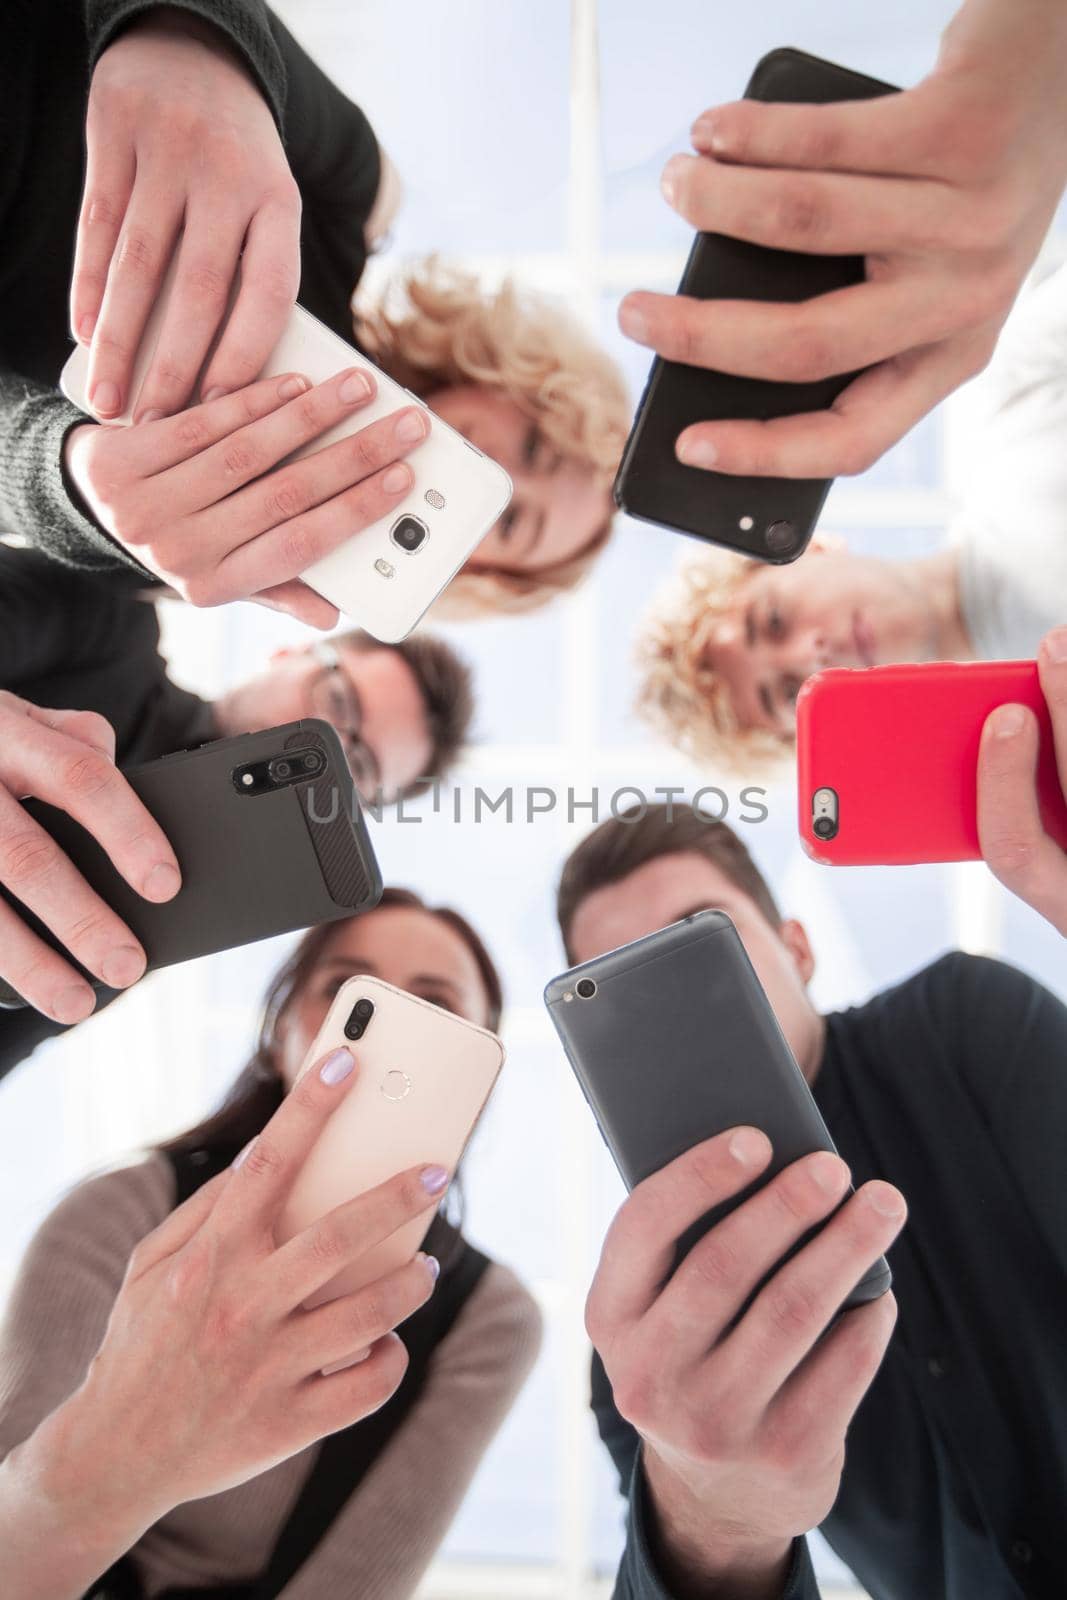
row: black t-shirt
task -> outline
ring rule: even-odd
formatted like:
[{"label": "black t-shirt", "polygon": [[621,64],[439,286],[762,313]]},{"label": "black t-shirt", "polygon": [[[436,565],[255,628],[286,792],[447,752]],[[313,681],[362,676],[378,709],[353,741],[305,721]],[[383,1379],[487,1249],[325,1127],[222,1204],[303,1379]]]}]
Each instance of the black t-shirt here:
[{"label": "black t-shirt", "polygon": [[[954,953],[864,1005],[827,1018],[827,1048],[812,1091],[857,1187],[875,1176],[895,1183],[908,1199],[909,1221],[889,1254],[899,1317],[885,1360],[851,1422],[839,1497],[821,1532],[877,1600],[1061,1600],[1067,1562],[1067,1008],[1032,979],[1006,964]],[[594,1360],[593,1401],[599,1427],[632,1500],[629,1535],[616,1593],[622,1600],[669,1600],[670,1592],[655,1570],[635,1431],[617,1414],[601,1363]],[[813,1600],[819,1590],[800,1540],[785,1600]]]}]

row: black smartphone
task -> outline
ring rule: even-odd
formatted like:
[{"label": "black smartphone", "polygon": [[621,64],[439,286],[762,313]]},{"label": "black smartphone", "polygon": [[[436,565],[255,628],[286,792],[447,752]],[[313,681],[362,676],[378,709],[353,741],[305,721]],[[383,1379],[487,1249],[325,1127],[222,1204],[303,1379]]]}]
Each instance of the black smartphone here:
[{"label": "black smartphone", "polygon": [[[793,1161],[820,1150],[837,1151],[731,920],[719,911],[702,911],[552,979],[545,991],[545,1003],[576,1076],[628,1190],[699,1143],[737,1125],[756,1126],[768,1135],[774,1149],[770,1165],[751,1186],[706,1213],[679,1242],[680,1257],[720,1220]],[[888,1263],[881,1257],[851,1292],[842,1309],[861,1305],[887,1291],[892,1280]],[[826,1224],[822,1222],[797,1242],[790,1255]]]},{"label": "black smartphone", "polygon": [[[614,485],[615,502],[625,513],[778,565],[795,560],[807,546],[833,480],[734,477],[683,465],[675,456],[675,442],[685,427],[700,421],[763,420],[827,408],[857,374],[851,373],[807,383],[774,382],[724,374],[657,358],[653,361]],[[773,249],[711,233],[697,233],[677,293],[702,300],[721,298],[773,302],[798,302],[861,282],[866,274],[863,257],[826,256]],[[875,98],[898,91],[891,86],[791,48],[773,50],[759,62],[745,92],[746,97],[768,102],[819,103]]]},{"label": "black smartphone", "polygon": [[[30,798],[25,809],[53,837],[85,879],[142,942],[151,970],[371,909],[381,897],[382,882],[347,759],[335,729],[323,720],[310,719],[204,744],[125,770],[123,774],[168,837],[182,871],[182,887],[170,903],[148,903],[125,882],[97,841],[66,812]],[[64,949],[55,936],[2,885],[0,893],[37,935],[56,949]],[[0,1005],[10,1009],[26,1005],[16,991],[0,980]],[[63,950],[70,960],[98,988],[100,984]]]}]

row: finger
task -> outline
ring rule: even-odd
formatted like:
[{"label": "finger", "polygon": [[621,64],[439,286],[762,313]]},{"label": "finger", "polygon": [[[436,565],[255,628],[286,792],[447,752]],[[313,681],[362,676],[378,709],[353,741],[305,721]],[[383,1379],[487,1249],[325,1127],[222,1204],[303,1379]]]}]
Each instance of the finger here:
[{"label": "finger", "polygon": [[759,1175],[771,1158],[771,1143],[758,1129],[736,1128],[701,1143],[636,1186],[615,1217],[608,1231],[586,1306],[586,1325],[591,1339],[598,1349],[623,1326],[645,1316],[673,1268],[677,1242],[691,1225],[717,1205],[741,1191]]},{"label": "finger", "polygon": [[314,1067],[304,1072],[256,1139],[246,1148],[214,1213],[213,1225],[226,1232],[273,1227],[274,1219],[297,1174],[333,1112],[340,1105],[356,1075],[356,1062],[350,1051],[344,1048],[333,1050]]},{"label": "finger", "polygon": [[[137,425],[146,413],[168,416],[184,408],[190,400],[198,373],[225,314],[239,258],[245,219],[219,203],[206,218],[202,207],[191,201],[186,215],[173,286],[150,365],[138,395],[133,420]],[[257,368],[248,381],[260,376]]]},{"label": "finger", "polygon": [[327,1376],[317,1374],[308,1378],[298,1391],[298,1400],[316,1439],[349,1426],[379,1410],[397,1392],[408,1366],[408,1353],[400,1337],[391,1332],[375,1345],[364,1361]]},{"label": "finger", "polygon": [[[95,1009],[96,997],[94,990],[74,968],[29,929],[13,908],[0,899],[0,975],[28,1005],[62,1025],[72,1025],[85,1019]],[[0,882],[3,882],[3,870],[0,866]]]},{"label": "finger", "polygon": [[134,188],[110,264],[105,292],[92,340],[87,381],[87,401],[98,418],[105,421],[120,415],[126,406],[135,359],[150,311],[158,296],[181,224],[181,209],[173,195],[145,200],[143,185]]},{"label": "finger", "polygon": [[689,1252],[643,1320],[639,1339],[654,1351],[670,1350],[673,1365],[698,1363],[729,1326],[760,1281],[802,1236],[829,1215],[847,1193],[850,1175],[845,1162],[830,1152],[819,1152],[785,1167],[771,1182],[715,1225]]},{"label": "finger", "polygon": [[237,298],[201,386],[204,398],[218,391],[228,394],[257,378],[282,334],[298,293],[300,274],[300,200],[294,184],[293,192],[276,196],[257,211],[247,230]]},{"label": "finger", "polygon": [[99,713],[74,710],[58,710],[34,706],[27,702],[21,702],[22,707],[33,720],[91,746],[108,759],[114,761],[116,748],[115,732],[111,724]]},{"label": "finger", "polygon": [[330,1211],[282,1245],[271,1260],[271,1300],[282,1314],[302,1304],[342,1270],[395,1233],[397,1229],[438,1207],[449,1182],[449,1172],[438,1166],[413,1167]]},{"label": "finger", "polygon": [[195,1192],[168,1214],[165,1220],[139,1243],[131,1259],[127,1277],[140,1277],[164,1258],[178,1253],[199,1230],[211,1213],[230,1176],[230,1169],[227,1168],[199,1187]]},{"label": "finger", "polygon": [[982,247],[979,217],[973,203],[965,209],[944,184],[918,178],[903,184],[900,179],[769,168],[740,167],[701,155],[673,155],[664,168],[660,186],[669,204],[696,228],[770,248],[832,256],[921,253]]},{"label": "finger", "polygon": [[127,446],[131,453],[131,466],[143,477],[160,475],[187,462],[196,463],[205,452],[307,392],[312,385],[300,374],[290,373],[262,380],[229,396],[190,408],[173,417],[158,419],[143,417],[139,426],[128,435]]},{"label": "finger", "polygon": [[618,321],[624,334],[669,360],[725,373],[778,382],[803,383],[858,370],[897,355],[901,349],[936,343],[955,332],[969,304],[962,296],[946,297],[943,277],[935,271],[914,272],[835,290],[795,304],[730,300],[706,300],[640,291],[629,294],[620,305]]},{"label": "finger", "polygon": [[1067,798],[1067,626],[1060,626],[1046,635],[1038,652],[1039,681],[1049,712],[1053,731],[1054,747],[1061,789]]},{"label": "finger", "polygon": [[419,1252],[410,1262],[355,1293],[344,1295],[298,1316],[287,1325],[294,1339],[293,1364],[301,1377],[312,1374],[369,1348],[418,1310],[432,1295],[439,1271],[436,1259]]},{"label": "finger", "polygon": [[110,266],[132,190],[135,176],[135,158],[131,143],[120,145],[100,138],[94,107],[91,102],[87,120],[87,161],[85,186],[78,220],[70,300],[71,331],[82,345],[90,344],[103,300]]},{"label": "finger", "polygon": [[745,1393],[756,1411],[769,1406],[774,1396],[814,1346],[864,1274],[888,1248],[903,1226],[907,1210],[902,1194],[886,1182],[874,1181],[865,1184],[830,1220],[820,1232],[775,1273],[715,1352],[725,1386]]},{"label": "finger", "polygon": [[936,177],[944,169],[947,140],[939,135],[945,119],[944,97],[929,80],[913,89],[873,99],[815,106],[742,100],[713,108],[696,119],[690,132],[694,147],[717,158],[752,166],[807,168],[811,170]]},{"label": "finger", "polygon": [[984,364],[976,341],[951,341],[910,351],[864,372],[843,390],[830,409],[763,421],[700,422],[684,430],[676,442],[677,459],[690,466],[740,476],[822,479],[862,473],[949,393]]},{"label": "finger", "polygon": [[890,1290],[873,1301],[844,1312],[778,1394],[767,1419],[785,1454],[801,1449],[808,1459],[819,1454],[820,1441],[828,1457],[839,1449],[854,1413],[880,1367],[897,1321],[897,1302]]},{"label": "finger", "polygon": [[978,761],[977,800],[979,846],[988,867],[1002,884],[1054,924],[1061,933],[1067,934],[1067,857],[1048,836],[1043,827],[1036,786],[1040,728],[1033,713],[1021,705],[1003,705],[990,715],[983,729]]},{"label": "finger", "polygon": [[292,580],[262,590],[249,597],[269,609],[291,615],[309,626],[322,630],[329,630],[337,624],[340,614],[337,607],[299,580]]}]

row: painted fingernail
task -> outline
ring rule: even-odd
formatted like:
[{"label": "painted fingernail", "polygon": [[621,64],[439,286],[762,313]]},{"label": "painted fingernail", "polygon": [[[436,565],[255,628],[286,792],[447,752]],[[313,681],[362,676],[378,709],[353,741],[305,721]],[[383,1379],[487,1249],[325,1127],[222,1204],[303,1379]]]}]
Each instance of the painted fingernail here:
[{"label": "painted fingernail", "polygon": [[181,877],[176,868],[167,863],[157,863],[152,869],[145,882],[143,892],[144,897],[155,902],[167,901],[177,893],[181,886]]},{"label": "painted fingernail", "polygon": [[164,413],[158,409],[151,409],[135,417],[135,425],[152,422],[163,419]]},{"label": "painted fingernail", "polygon": [[899,1219],[904,1216],[906,1209],[905,1203],[900,1193],[891,1186],[881,1182],[872,1182],[864,1192],[868,1203],[878,1214],[887,1218]]},{"label": "painted fingernail", "polygon": [[1048,633],[1043,642],[1044,654],[1055,664],[1062,664],[1067,662],[1067,626],[1057,628]]},{"label": "painted fingernail", "polygon": [[92,990],[84,985],[74,985],[62,991],[53,1004],[53,1013],[55,1020],[67,1024],[73,1024],[83,1020],[91,1014],[95,1006],[95,996]]},{"label": "painted fingernail", "polygon": [[362,372],[353,372],[346,377],[340,386],[339,395],[342,402],[346,404],[353,404],[366,399],[370,395],[371,389],[367,376]]},{"label": "painted fingernail", "polygon": [[420,1252],[422,1258],[425,1263],[433,1282],[436,1282],[440,1274],[440,1264],[437,1258],[432,1255]]},{"label": "painted fingernail", "polygon": [[383,487],[386,492],[392,494],[400,493],[410,485],[411,479],[410,469],[398,464],[390,467],[385,473],[382,480]]},{"label": "painted fingernail", "polygon": [[328,1085],[336,1085],[348,1077],[355,1066],[355,1059],[347,1048],[342,1047],[331,1052],[320,1066],[319,1073],[321,1080]]},{"label": "painted fingernail", "polygon": [[819,1152],[810,1157],[807,1164],[809,1175],[818,1188],[828,1195],[835,1195],[841,1193],[847,1185],[848,1173],[841,1159],[829,1152]]},{"label": "painted fingernail", "polygon": [[1022,731],[1025,721],[1025,715],[1023,709],[1016,705],[1003,705],[994,714],[993,726],[996,737],[1006,739],[1015,737]]},{"label": "painted fingernail", "polygon": [[676,199],[678,188],[686,166],[691,158],[684,155],[675,155],[667,163],[661,176],[661,191],[668,203],[673,205]]},{"label": "painted fingernail", "polygon": [[126,946],[110,951],[101,963],[101,976],[108,987],[117,989],[129,986],[142,976],[146,965],[145,955],[133,946]]},{"label": "painted fingernail", "polygon": [[640,309],[632,301],[624,300],[619,307],[618,320],[622,332],[628,337],[638,342],[647,343],[649,336],[648,321]]},{"label": "painted fingernail", "polygon": [[245,1161],[258,1139],[258,1135],[250,1139],[234,1159],[231,1165],[233,1170],[238,1169]]},{"label": "painted fingernail", "polygon": [[714,116],[706,113],[695,119],[690,131],[691,140],[694,145],[704,150],[721,151],[726,148],[726,140],[719,124]]},{"label": "painted fingernail", "polygon": [[408,411],[401,416],[395,427],[395,436],[401,443],[413,443],[421,439],[426,435],[428,428],[426,417],[422,411]]},{"label": "painted fingernail", "polygon": [[90,401],[95,410],[100,414],[109,415],[117,414],[121,409],[121,397],[118,387],[112,382],[105,380],[95,386],[90,396]]},{"label": "painted fingernail", "polygon": [[677,458],[684,464],[704,469],[713,467],[718,459],[718,450],[712,442],[699,438],[690,438],[683,435],[678,441],[676,447]]},{"label": "painted fingernail", "polygon": [[767,1137],[760,1131],[754,1128],[742,1127],[735,1130],[728,1141],[728,1148],[732,1157],[742,1165],[752,1165],[768,1156],[770,1146]]},{"label": "painted fingernail", "polygon": [[202,403],[206,404],[226,396],[227,392],[222,386],[215,386],[201,396]]},{"label": "painted fingernail", "polygon": [[279,397],[285,400],[291,400],[296,398],[307,391],[310,385],[306,379],[298,375],[294,375],[287,378],[279,385],[278,392]]},{"label": "painted fingernail", "polygon": [[428,1194],[435,1195],[443,1191],[449,1181],[449,1173],[445,1168],[438,1166],[428,1166],[421,1171],[420,1182]]},{"label": "painted fingernail", "polygon": [[79,322],[77,332],[80,339],[86,343],[90,343],[97,319],[96,314],[86,313]]}]

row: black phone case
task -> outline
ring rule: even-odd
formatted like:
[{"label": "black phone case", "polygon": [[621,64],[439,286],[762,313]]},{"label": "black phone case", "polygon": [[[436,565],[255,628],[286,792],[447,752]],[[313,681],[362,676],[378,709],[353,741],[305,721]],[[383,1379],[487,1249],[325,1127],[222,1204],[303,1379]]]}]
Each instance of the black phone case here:
[{"label": "black phone case", "polygon": [[[692,1247],[711,1227],[793,1161],[819,1150],[836,1149],[731,920],[719,911],[703,911],[565,973],[548,984],[544,999],[571,1065],[623,1179],[629,1190],[702,1141],[740,1124],[755,1126],[765,1131],[773,1146],[772,1162],[754,1184],[704,1215],[679,1243],[681,1254]],[[881,1257],[851,1293],[842,1309],[862,1304],[886,1292],[892,1280],[888,1263]],[[579,999],[574,986],[585,977],[598,985],[593,999]],[[797,1250],[818,1231],[816,1227],[796,1243]]]},{"label": "black phone case", "polygon": [[[31,799],[25,808],[51,834],[91,886],[142,941],[151,970],[371,909],[382,895],[382,881],[345,754],[333,726],[316,718],[209,743],[125,770],[124,775],[168,837],[182,870],[182,888],[170,903],[146,902],[125,882],[94,838],[65,812]],[[242,792],[233,776],[238,767],[313,748],[326,756],[323,772],[296,783],[257,794]],[[43,940],[61,950],[59,940],[2,887],[0,893]],[[17,1007],[25,1004],[13,989],[0,981],[0,1006]]]},{"label": "black phone case", "polygon": [[[762,420],[827,408],[857,374],[845,374],[810,383],[773,382],[723,374],[658,358],[653,361],[614,485],[615,501],[625,513],[778,565],[795,560],[807,546],[833,480],[734,477],[685,466],[675,456],[675,442],[685,427],[697,422],[729,419]],[[718,298],[796,303],[864,280],[863,257],[824,256],[776,250],[715,234],[697,233],[677,293],[702,300]],[[817,104],[873,98],[898,91],[889,85],[793,49],[783,48],[770,53],[758,63],[745,94],[760,101]],[[779,549],[767,539],[768,530],[782,523],[791,529],[789,542]],[[740,527],[741,518],[753,519],[748,531]]]}]

